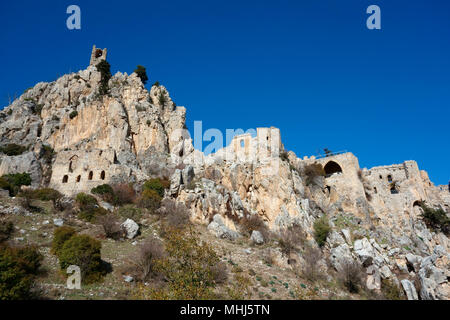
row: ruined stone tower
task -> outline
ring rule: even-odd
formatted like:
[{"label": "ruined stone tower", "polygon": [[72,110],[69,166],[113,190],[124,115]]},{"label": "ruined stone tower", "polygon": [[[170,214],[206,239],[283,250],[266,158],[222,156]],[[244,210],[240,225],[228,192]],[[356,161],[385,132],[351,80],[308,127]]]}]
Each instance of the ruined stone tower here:
[{"label": "ruined stone tower", "polygon": [[90,65],[96,65],[102,60],[106,60],[107,53],[107,49],[106,48],[104,49],[97,48],[95,47],[97,46],[93,45],[92,53],[91,54]]}]

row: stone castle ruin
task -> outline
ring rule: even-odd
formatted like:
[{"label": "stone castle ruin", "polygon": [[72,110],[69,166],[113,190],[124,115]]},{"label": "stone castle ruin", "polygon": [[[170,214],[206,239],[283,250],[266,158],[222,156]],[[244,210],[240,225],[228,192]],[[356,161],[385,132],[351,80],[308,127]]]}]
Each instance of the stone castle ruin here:
[{"label": "stone castle ruin", "polygon": [[105,49],[96,48],[96,47],[94,44],[92,51],[90,61],[90,66],[94,66],[98,64],[100,61],[105,60],[106,60],[107,55],[107,51],[106,47]]}]

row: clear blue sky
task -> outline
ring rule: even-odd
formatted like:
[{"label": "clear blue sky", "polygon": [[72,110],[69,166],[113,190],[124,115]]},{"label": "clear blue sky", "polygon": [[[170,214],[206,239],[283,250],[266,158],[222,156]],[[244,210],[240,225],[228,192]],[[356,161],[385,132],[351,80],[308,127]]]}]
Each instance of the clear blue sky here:
[{"label": "clear blue sky", "polygon": [[[113,71],[132,72],[137,64],[147,66],[150,84],[157,80],[168,88],[175,102],[187,107],[187,126],[192,129],[194,120],[203,120],[203,128],[245,129],[272,125],[280,128],[285,147],[300,156],[315,154],[320,149],[349,150],[359,157],[361,167],[392,164],[412,159],[417,160],[421,169],[427,170],[434,184],[447,184],[450,177],[449,121],[450,117],[450,1],[357,0],[259,1],[159,1],[17,1],[3,0],[0,5],[1,28],[0,33],[0,106],[6,105],[8,95],[19,94],[39,81],[52,81],[62,74],[83,69],[88,65],[92,46],[108,47],[108,59]],[[372,4],[381,6],[382,30],[367,30],[365,9]],[[81,31],[66,29],[66,7],[75,3],[81,7]]]}]

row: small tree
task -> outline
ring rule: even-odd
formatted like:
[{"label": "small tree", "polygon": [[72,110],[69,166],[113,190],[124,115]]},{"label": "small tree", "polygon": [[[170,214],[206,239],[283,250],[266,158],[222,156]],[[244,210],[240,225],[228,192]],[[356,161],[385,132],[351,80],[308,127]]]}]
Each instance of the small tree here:
[{"label": "small tree", "polygon": [[148,80],[148,77],[146,72],[146,68],[140,65],[138,65],[136,70],[134,70],[134,71],[141,80],[144,85],[145,85]]},{"label": "small tree", "polygon": [[428,206],[427,206],[425,202],[420,202],[420,206],[423,211],[421,216],[424,221],[426,225],[433,229],[438,231],[442,231],[444,234],[449,235],[450,233],[450,218],[448,218],[446,212],[442,208],[434,209]]},{"label": "small tree", "polygon": [[345,287],[350,293],[358,293],[362,284],[362,276],[363,274],[361,266],[356,262],[352,260],[346,260],[341,266],[338,276],[342,283]]},{"label": "small tree", "polygon": [[304,230],[298,225],[293,225],[281,231],[280,232],[279,244],[280,244],[282,254],[286,255],[289,258],[292,251],[296,250],[298,247],[304,243],[306,236]]},{"label": "small tree", "polygon": [[321,247],[325,244],[327,237],[331,230],[328,219],[326,216],[322,216],[321,218],[316,220],[313,225],[314,229],[314,237],[318,245]]},{"label": "small tree", "polygon": [[100,85],[99,90],[99,94],[102,95],[108,93],[109,87],[108,88],[108,83],[112,76],[110,70],[110,64],[105,60],[101,60],[96,66],[97,70],[101,73]]}]

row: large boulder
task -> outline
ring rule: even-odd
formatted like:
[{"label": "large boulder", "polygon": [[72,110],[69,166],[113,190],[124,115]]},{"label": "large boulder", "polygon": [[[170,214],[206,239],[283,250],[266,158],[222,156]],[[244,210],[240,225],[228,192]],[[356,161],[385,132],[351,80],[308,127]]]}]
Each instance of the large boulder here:
[{"label": "large boulder", "polygon": [[222,217],[218,214],[217,214],[213,216],[213,221],[208,225],[207,229],[217,237],[223,239],[228,239],[233,241],[239,237],[239,234],[235,231],[226,226],[224,221]]},{"label": "large boulder", "polygon": [[132,239],[138,235],[139,231],[139,226],[136,222],[131,219],[128,218],[125,222],[121,224],[121,226],[125,233],[127,238],[130,239]]},{"label": "large boulder", "polygon": [[264,243],[264,239],[262,233],[259,231],[253,230],[251,234],[251,235],[250,239],[256,244],[262,244]]}]

